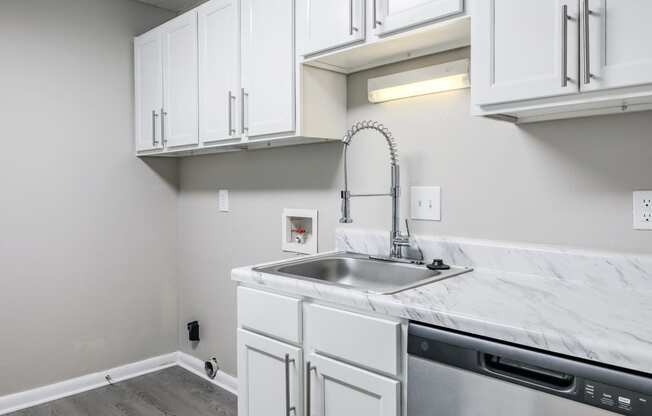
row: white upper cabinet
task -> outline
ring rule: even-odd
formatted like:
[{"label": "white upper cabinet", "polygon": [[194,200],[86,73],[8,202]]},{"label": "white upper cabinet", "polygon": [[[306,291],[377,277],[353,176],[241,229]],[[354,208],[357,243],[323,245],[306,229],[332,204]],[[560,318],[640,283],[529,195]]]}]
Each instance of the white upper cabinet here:
[{"label": "white upper cabinet", "polygon": [[189,145],[198,143],[198,85],[197,74],[198,70],[197,43],[197,15],[195,11],[191,11],[170,21],[161,27],[163,51],[164,103],[164,110],[161,116],[163,135],[163,144],[169,147]]},{"label": "white upper cabinet", "polygon": [[160,31],[155,31],[147,33],[135,39],[134,43],[135,51],[135,140],[137,151],[160,149],[162,147],[161,132],[159,126],[160,112],[163,105],[163,79],[161,62],[162,58],[161,38]]},{"label": "white upper cabinet", "polygon": [[307,376],[306,387],[310,399],[307,413],[311,416],[340,416],[344,415],[367,416],[396,416],[401,414],[400,407],[400,382],[314,353],[307,356]]},{"label": "white upper cabinet", "polygon": [[470,44],[470,17],[465,4],[472,1],[456,0],[296,0],[298,52],[305,64],[346,74],[426,55],[430,55],[448,50],[464,47]]},{"label": "white upper cabinet", "polygon": [[329,70],[297,64],[295,0],[210,0],[135,39],[135,147],[138,155],[182,156],[337,140],[346,127],[346,76]]},{"label": "white upper cabinet", "polygon": [[488,0],[474,2],[472,25],[472,113],[521,123],[652,109],[652,49],[645,42],[652,37],[652,2],[644,0]]},{"label": "white upper cabinet", "polygon": [[[585,37],[582,38],[582,61],[585,66],[581,83],[582,90],[589,91],[652,83],[652,47],[649,42],[652,38],[652,0],[581,0],[584,20],[583,33],[588,34],[588,44]],[[586,77],[590,72],[590,79]]]},{"label": "white upper cabinet", "polygon": [[372,14],[372,26],[380,34],[390,33],[423,24],[453,15],[464,12],[464,0],[371,0],[373,5]]},{"label": "white upper cabinet", "polygon": [[287,416],[292,415],[303,416],[303,408],[302,370],[303,366],[301,349],[272,339],[239,329],[238,334],[238,372],[240,381],[238,391],[238,416]]},{"label": "white upper cabinet", "polygon": [[300,22],[304,25],[303,47],[301,53],[307,55],[351,44],[365,39],[364,0],[300,0],[297,4],[297,13]]},{"label": "white upper cabinet", "polygon": [[241,101],[244,111],[241,128],[246,136],[271,135],[295,131],[295,68],[294,19],[294,0],[242,0],[242,54],[243,60]]},{"label": "white upper cabinet", "polygon": [[199,138],[204,143],[233,139],[240,137],[240,131],[238,127],[239,118],[240,72],[240,47],[239,0],[213,0],[201,6],[198,10],[199,72]]},{"label": "white upper cabinet", "polygon": [[474,103],[481,105],[578,93],[579,0],[484,0],[475,3],[472,21],[473,44],[472,49],[472,90]]}]

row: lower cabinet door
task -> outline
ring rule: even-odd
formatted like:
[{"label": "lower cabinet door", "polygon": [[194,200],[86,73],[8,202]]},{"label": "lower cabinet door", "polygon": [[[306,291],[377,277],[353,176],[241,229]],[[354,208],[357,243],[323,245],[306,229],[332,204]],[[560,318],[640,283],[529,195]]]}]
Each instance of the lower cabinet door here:
[{"label": "lower cabinet door", "polygon": [[307,395],[306,412],[307,416],[342,416],[346,415],[365,416],[400,416],[400,399],[401,395],[400,382],[341,362],[312,353],[308,355],[306,365],[306,383]]},{"label": "lower cabinet door", "polygon": [[238,333],[238,367],[239,383],[238,416],[303,416],[302,383],[302,368],[303,358],[301,349],[239,328]]}]

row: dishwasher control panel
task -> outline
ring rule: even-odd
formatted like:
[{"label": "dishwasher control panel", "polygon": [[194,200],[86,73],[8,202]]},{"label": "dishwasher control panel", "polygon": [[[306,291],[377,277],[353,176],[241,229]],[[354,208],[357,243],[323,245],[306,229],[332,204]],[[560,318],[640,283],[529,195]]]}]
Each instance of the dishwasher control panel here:
[{"label": "dishwasher control panel", "polygon": [[620,388],[588,380],[583,380],[581,384],[579,394],[585,403],[621,414],[637,416],[652,415],[652,397]]}]

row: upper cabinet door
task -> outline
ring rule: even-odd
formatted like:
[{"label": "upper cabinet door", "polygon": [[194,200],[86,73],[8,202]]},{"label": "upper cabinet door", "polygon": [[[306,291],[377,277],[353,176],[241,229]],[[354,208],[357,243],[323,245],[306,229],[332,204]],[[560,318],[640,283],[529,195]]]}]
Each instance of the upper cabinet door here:
[{"label": "upper cabinet door", "polygon": [[231,139],[239,136],[237,127],[239,110],[237,97],[240,95],[239,74],[240,45],[239,0],[213,0],[201,6],[198,10],[199,62],[199,135],[201,142],[208,142]]},{"label": "upper cabinet door", "polygon": [[426,23],[460,13],[464,12],[464,0],[372,0],[373,7],[371,19],[373,19],[373,26],[379,34],[389,33]]},{"label": "upper cabinet door", "polygon": [[242,52],[243,56],[242,87],[242,106],[244,114],[241,128],[246,136],[257,136],[292,132],[295,128],[295,57],[294,34],[294,0],[242,0]]},{"label": "upper cabinet door", "polygon": [[364,0],[298,0],[297,11],[300,21],[303,46],[301,53],[307,55],[347,45],[365,39]]},{"label": "upper cabinet door", "polygon": [[[652,0],[594,0],[586,1],[582,0],[582,15],[583,19],[582,34],[582,63],[586,66],[582,70],[582,89],[587,91],[652,83],[652,47],[649,42],[652,38]],[[588,29],[588,43],[585,41]]]},{"label": "upper cabinet door", "polygon": [[472,23],[472,92],[474,104],[481,105],[502,103],[526,99],[533,99],[578,93],[579,0],[482,0],[474,4]]},{"label": "upper cabinet door", "polygon": [[310,395],[310,408],[306,412],[311,416],[340,416],[344,415],[367,416],[400,416],[400,382],[313,353],[308,356],[307,360],[310,366],[310,390],[306,393]]},{"label": "upper cabinet door", "polygon": [[197,47],[197,13],[193,11],[176,18],[161,27],[163,40],[164,111],[161,115],[164,144],[168,147],[198,144],[198,70]]},{"label": "upper cabinet door", "polygon": [[152,150],[162,148],[161,132],[159,127],[160,113],[162,107],[163,97],[162,52],[160,31],[154,30],[135,39],[134,43],[135,51],[135,142],[137,151]]},{"label": "upper cabinet door", "polygon": [[269,338],[239,329],[238,334],[238,371],[239,379],[238,416],[274,416],[303,415],[302,362],[302,354],[300,349]]}]

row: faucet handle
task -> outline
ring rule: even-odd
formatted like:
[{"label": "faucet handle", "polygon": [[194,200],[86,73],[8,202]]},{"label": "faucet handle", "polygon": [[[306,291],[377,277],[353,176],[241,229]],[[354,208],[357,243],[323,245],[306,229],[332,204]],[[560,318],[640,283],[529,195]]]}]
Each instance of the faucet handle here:
[{"label": "faucet handle", "polygon": [[409,225],[409,221],[406,217],[405,222],[407,235],[399,237],[395,240],[396,245],[400,247],[407,247],[407,251],[411,251],[415,254],[411,257],[419,263],[422,263],[424,259],[423,253],[416,239],[412,236]]}]

